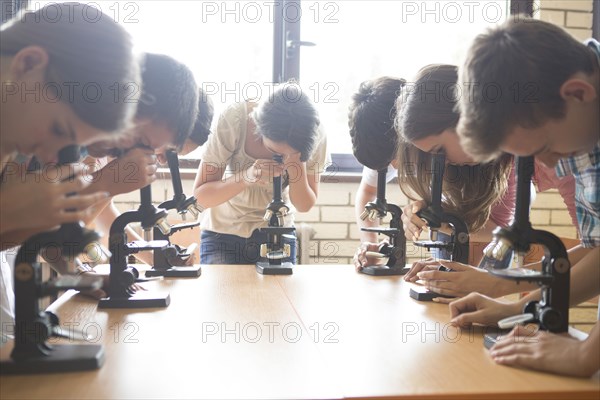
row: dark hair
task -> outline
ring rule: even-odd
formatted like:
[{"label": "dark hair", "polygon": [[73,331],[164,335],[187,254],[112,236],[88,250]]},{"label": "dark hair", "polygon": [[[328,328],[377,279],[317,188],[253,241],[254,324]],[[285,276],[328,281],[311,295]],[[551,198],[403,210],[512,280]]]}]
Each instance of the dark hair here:
[{"label": "dark hair", "polygon": [[487,160],[496,157],[508,133],[515,127],[532,128],[539,127],[549,119],[558,119],[564,117],[564,102],[560,94],[561,85],[577,72],[594,73],[597,63],[593,52],[560,27],[547,22],[515,16],[502,25],[478,36],[470,47],[465,63],[460,72],[460,85],[464,90],[459,103],[461,115],[458,131],[466,150],[478,159]]},{"label": "dark hair", "polygon": [[[414,84],[405,86],[396,103],[397,113],[395,125],[400,137],[398,144],[398,171],[400,188],[409,199],[431,202],[431,154],[422,151],[413,145],[413,141],[440,134],[444,131],[456,127],[459,117],[455,109],[457,81],[457,67],[450,65],[428,65],[420,70],[415,79]],[[512,166],[512,157],[507,155],[492,163],[474,166],[461,166],[449,164],[443,182],[443,206],[446,211],[457,215],[464,220],[470,231],[476,231],[483,227],[490,215],[492,206],[499,202],[507,189],[509,176]]]},{"label": "dark hair", "polygon": [[[108,16],[98,11],[99,18],[90,21],[81,10],[73,13],[73,7],[91,7],[80,3],[52,3],[36,11],[22,12],[11,20],[1,26],[0,47],[2,55],[15,55],[27,46],[40,46],[47,52],[49,59],[46,71],[46,82],[60,101],[68,104],[80,119],[94,128],[110,133],[119,133],[127,130],[132,122],[141,88],[139,61],[132,51],[133,45],[130,35],[118,24]],[[84,89],[93,86],[94,91]],[[62,93],[57,92],[59,87]]]},{"label": "dark hair", "polygon": [[353,95],[349,111],[349,130],[352,141],[354,155],[360,163],[371,169],[378,170],[386,168],[395,156],[397,138],[397,134],[394,128],[394,122],[396,111],[395,104],[401,88],[407,83],[402,79],[384,76],[379,78],[361,83],[358,92]]},{"label": "dark hair", "polygon": [[144,60],[142,73],[143,91],[136,118],[148,118],[156,122],[165,123],[168,128],[176,134],[174,145],[181,146],[189,136],[196,121],[198,110],[198,89],[193,74],[189,68],[175,59],[162,54],[146,53]]},{"label": "dark hair", "polygon": [[301,153],[300,161],[306,161],[311,155],[316,144],[319,122],[318,112],[308,97],[302,91],[299,85],[294,82],[287,82],[276,89],[266,101],[261,102],[253,112],[252,117],[256,125],[257,133],[275,142],[285,143]]},{"label": "dark hair", "polygon": [[211,125],[214,115],[214,106],[211,99],[202,88],[199,88],[199,92],[198,111],[196,120],[192,131],[189,137],[189,139],[199,146],[203,145],[207,141],[211,131]]},{"label": "dark hair", "polygon": [[424,67],[419,71],[413,84],[406,87],[401,93],[397,100],[396,107],[403,110],[398,112],[395,124],[397,130],[402,139],[409,142],[422,139],[429,136],[441,134],[444,130],[456,128],[459,120],[459,114],[454,109],[456,103],[457,67],[452,65],[434,64]]}]

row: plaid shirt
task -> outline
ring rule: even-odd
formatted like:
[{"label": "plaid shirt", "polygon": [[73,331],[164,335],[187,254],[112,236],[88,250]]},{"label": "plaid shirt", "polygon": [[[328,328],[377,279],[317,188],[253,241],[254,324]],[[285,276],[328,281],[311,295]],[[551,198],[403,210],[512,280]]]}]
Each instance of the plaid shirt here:
[{"label": "plaid shirt", "polygon": [[576,189],[575,198],[577,217],[579,225],[581,240],[584,247],[592,248],[600,246],[600,142],[598,142],[592,151],[586,154],[568,157],[560,160],[556,168],[557,176],[574,175],[576,182]]}]

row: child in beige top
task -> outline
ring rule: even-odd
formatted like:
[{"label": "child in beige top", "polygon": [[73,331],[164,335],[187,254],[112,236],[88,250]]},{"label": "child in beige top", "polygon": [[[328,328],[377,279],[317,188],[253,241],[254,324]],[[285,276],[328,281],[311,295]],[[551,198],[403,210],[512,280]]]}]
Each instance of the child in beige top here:
[{"label": "child in beige top", "polygon": [[[220,117],[217,128],[207,143],[195,183],[195,195],[199,204],[206,209],[202,223],[201,264],[248,264],[257,262],[260,244],[265,242],[266,237],[258,229],[268,225],[263,219],[266,207],[273,197],[272,177],[282,175],[284,184],[283,198],[292,211],[308,212],[317,200],[320,175],[324,170],[326,159],[326,139],[319,129],[318,114],[313,104],[296,84],[285,84],[280,87],[267,99],[258,105],[250,102],[237,103],[226,109]],[[293,212],[285,218],[285,226],[293,226]],[[278,164],[272,160],[274,155],[283,155],[283,164]],[[289,260],[295,262],[293,253]]]}]

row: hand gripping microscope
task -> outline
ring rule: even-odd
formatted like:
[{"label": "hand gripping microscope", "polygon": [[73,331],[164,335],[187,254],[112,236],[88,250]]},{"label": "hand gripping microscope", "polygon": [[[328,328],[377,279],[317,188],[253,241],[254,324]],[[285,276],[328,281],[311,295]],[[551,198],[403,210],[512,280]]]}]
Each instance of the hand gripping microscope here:
[{"label": "hand gripping microscope", "polygon": [[397,205],[386,202],[386,180],[387,168],[378,171],[377,196],[374,202],[367,203],[364,210],[359,217],[363,220],[368,219],[372,221],[383,218],[389,213],[391,214],[390,228],[361,228],[362,231],[375,232],[379,234],[383,234],[389,237],[389,243],[382,243],[379,247],[378,252],[367,252],[368,257],[385,258],[389,259],[384,266],[377,265],[369,266],[364,266],[360,272],[368,275],[381,276],[402,275],[409,271],[406,267],[406,241],[401,221],[402,211]]},{"label": "hand gripping microscope", "polygon": [[[104,350],[102,345],[78,344],[49,344],[48,339],[52,337],[61,337],[73,340],[87,340],[86,334],[73,330],[64,331],[60,326],[58,317],[53,313],[39,310],[39,299],[68,289],[85,290],[93,290],[102,287],[102,278],[80,275],[63,275],[45,282],[42,281],[42,267],[37,255],[51,247],[59,252],[62,263],[73,264],[77,255],[91,251],[100,237],[96,232],[86,229],[81,222],[64,224],[57,230],[36,234],[23,243],[17,255],[14,272],[15,312],[15,340],[10,359],[2,362],[0,366],[0,374],[46,373],[98,369],[104,362]],[[69,146],[59,151],[59,164],[67,164],[75,162],[79,159],[79,146]]]},{"label": "hand gripping microscope", "polygon": [[[539,324],[540,329],[556,333],[568,332],[570,288],[570,263],[565,246],[558,237],[547,231],[533,229],[529,217],[531,179],[534,169],[534,157],[516,157],[517,190],[515,219],[508,228],[497,228],[494,232],[494,239],[484,250],[484,257],[479,266],[486,269],[492,274],[503,278],[517,281],[536,282],[541,286],[541,300],[528,302],[524,307],[523,314],[501,320],[497,323],[501,329],[507,329],[519,323],[531,322]],[[539,244],[543,246],[544,254],[542,261],[542,268],[540,272],[525,268],[508,268],[512,258],[506,256],[514,251],[524,254],[529,250],[531,244]],[[487,347],[491,347],[495,341],[496,335],[486,335],[484,342]]]},{"label": "hand gripping microscope", "polygon": [[[416,246],[423,247],[429,250],[434,249],[440,249],[443,254],[447,254],[451,260],[463,263],[467,263],[469,254],[469,233],[466,224],[457,216],[453,214],[445,212],[442,207],[442,192],[443,180],[445,169],[445,153],[432,154],[431,174],[432,172],[431,189],[431,202],[429,206],[421,211],[417,212],[417,216],[426,221],[429,228],[429,240],[415,242]],[[418,291],[411,288],[410,296],[418,300],[425,301],[429,301],[436,297],[445,297],[430,291]],[[446,222],[451,227],[452,233],[448,241],[438,240],[438,232]]]}]

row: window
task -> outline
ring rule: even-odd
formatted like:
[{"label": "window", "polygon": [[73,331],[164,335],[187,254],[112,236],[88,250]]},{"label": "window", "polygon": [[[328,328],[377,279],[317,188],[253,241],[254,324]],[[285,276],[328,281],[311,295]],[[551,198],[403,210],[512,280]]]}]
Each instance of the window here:
[{"label": "window", "polygon": [[[186,64],[193,72],[197,81],[211,97],[215,105],[215,117],[229,104],[267,94],[271,89],[273,18],[273,6],[266,2],[238,1],[147,1],[103,1],[82,3],[98,8],[108,16],[124,26],[132,35],[139,51],[167,54]],[[48,1],[32,1],[27,8],[34,9],[56,2]],[[197,149],[187,157],[197,157],[200,153]]]},{"label": "window", "polygon": [[[215,103],[216,116],[229,103],[267,96],[272,89],[273,73],[273,29],[277,14],[281,13],[288,23],[300,21],[301,40],[315,42],[316,47],[302,47],[300,58],[300,83],[317,104],[332,153],[351,153],[351,145],[347,127],[347,112],[351,96],[362,81],[387,74],[409,80],[421,67],[431,63],[459,63],[472,39],[487,27],[504,22],[510,12],[509,0],[457,1],[362,0],[188,1],[123,1],[83,2],[98,8],[128,29],[141,51],[165,53],[187,64]],[[31,1],[28,8],[42,7],[50,1]],[[197,157],[198,150],[190,155]]]},{"label": "window", "polygon": [[303,49],[301,57],[301,82],[314,98],[319,108],[324,125],[330,139],[330,152],[335,153],[351,153],[351,145],[347,125],[347,115],[351,96],[363,81],[385,75],[403,78],[409,81],[421,67],[433,63],[459,64],[473,38],[487,27],[501,23],[507,18],[509,7],[508,0],[492,1],[381,1],[365,0],[345,1],[303,1],[302,39],[315,42],[317,46]]}]

